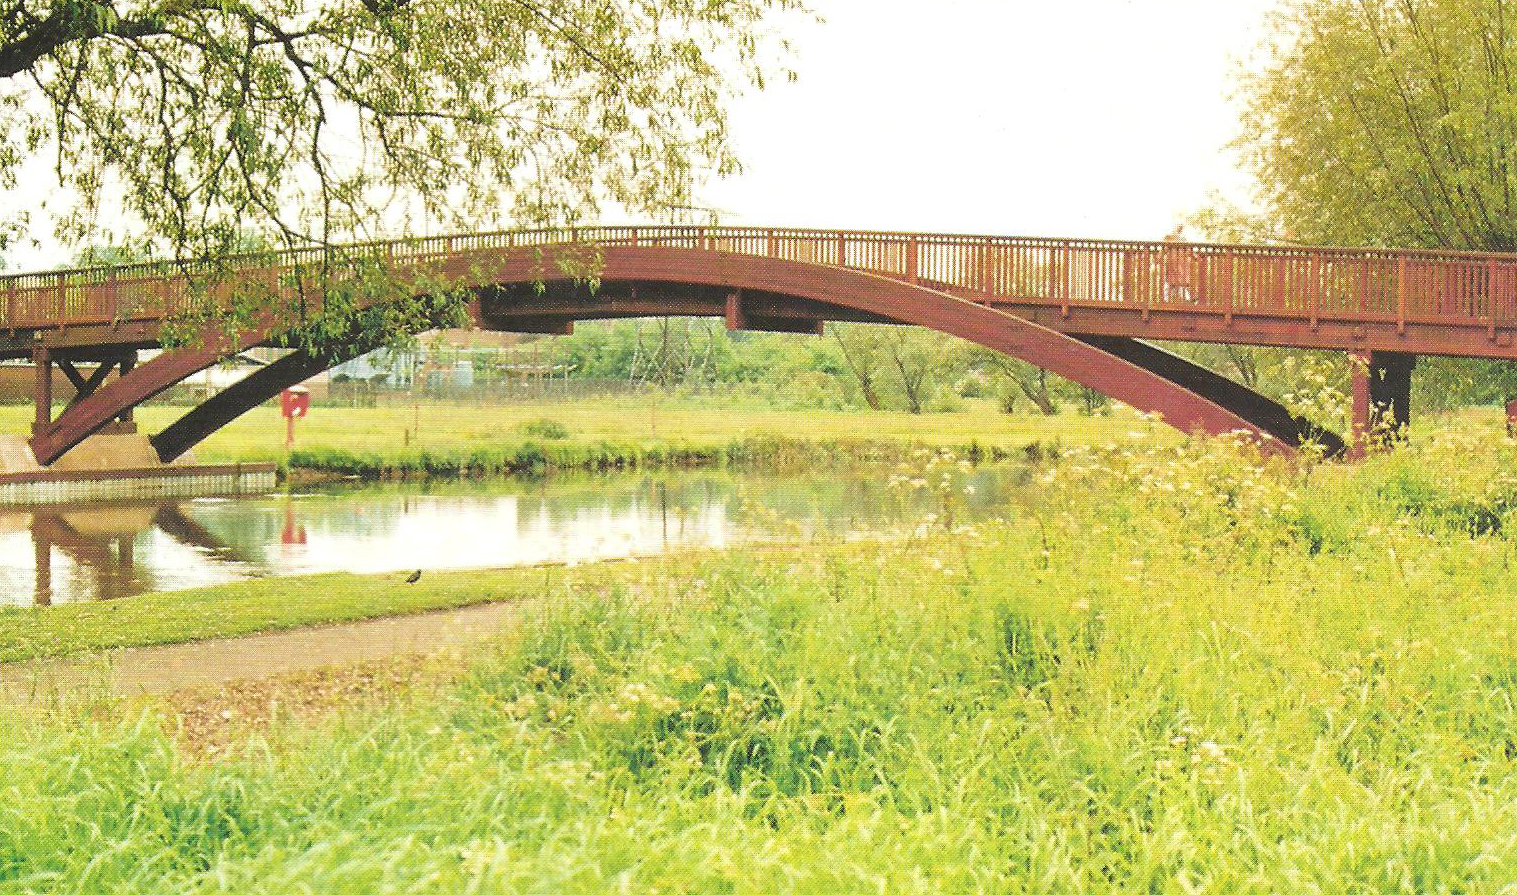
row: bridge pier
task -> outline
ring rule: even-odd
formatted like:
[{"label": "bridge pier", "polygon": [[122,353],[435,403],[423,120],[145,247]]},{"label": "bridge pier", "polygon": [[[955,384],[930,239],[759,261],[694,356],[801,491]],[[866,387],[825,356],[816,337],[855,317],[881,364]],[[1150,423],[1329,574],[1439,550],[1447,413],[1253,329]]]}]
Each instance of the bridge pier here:
[{"label": "bridge pier", "polygon": [[1373,445],[1381,445],[1402,437],[1410,422],[1411,374],[1416,362],[1416,355],[1404,352],[1386,351],[1351,351],[1350,355],[1353,399],[1350,459],[1363,459]]}]

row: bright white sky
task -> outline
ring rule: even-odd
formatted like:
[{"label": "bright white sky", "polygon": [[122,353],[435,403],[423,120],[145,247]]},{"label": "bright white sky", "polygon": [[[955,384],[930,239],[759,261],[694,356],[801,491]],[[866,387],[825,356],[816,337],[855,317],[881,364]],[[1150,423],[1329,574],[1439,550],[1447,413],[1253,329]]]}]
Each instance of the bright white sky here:
[{"label": "bright white sky", "polygon": [[734,111],[745,175],[709,189],[706,196],[735,223],[1037,235],[1160,238],[1216,189],[1241,204],[1248,201],[1248,182],[1225,147],[1238,135],[1238,113],[1229,100],[1236,63],[1250,57],[1262,40],[1264,20],[1272,0],[815,0],[827,22],[795,32],[800,80],[749,97]]},{"label": "bright white sky", "polygon": [[[1031,235],[1160,238],[1213,190],[1246,203],[1249,184],[1225,146],[1237,136],[1238,113],[1228,99],[1235,63],[1248,57],[1263,39],[1263,20],[1274,0],[815,0],[826,21],[793,30],[799,81],[747,96],[732,110],[744,175],[710,185],[704,195],[729,223]],[[16,245],[8,258],[10,270],[35,270],[69,262],[71,253],[45,239],[40,246]]]}]

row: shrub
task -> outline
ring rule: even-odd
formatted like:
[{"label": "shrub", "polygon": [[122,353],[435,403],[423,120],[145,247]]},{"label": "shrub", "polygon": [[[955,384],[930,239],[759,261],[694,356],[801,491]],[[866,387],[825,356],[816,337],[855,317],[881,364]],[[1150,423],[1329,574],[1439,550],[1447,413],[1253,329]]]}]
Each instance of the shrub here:
[{"label": "shrub", "polygon": [[548,417],[522,423],[518,428],[524,434],[531,437],[551,441],[564,440],[569,438],[571,433],[565,425]]}]

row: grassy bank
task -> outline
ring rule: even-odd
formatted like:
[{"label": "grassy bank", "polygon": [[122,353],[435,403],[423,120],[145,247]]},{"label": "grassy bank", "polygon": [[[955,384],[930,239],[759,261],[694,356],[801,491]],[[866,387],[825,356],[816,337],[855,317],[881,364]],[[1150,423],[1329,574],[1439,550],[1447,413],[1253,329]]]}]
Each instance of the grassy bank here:
[{"label": "grassy bank", "polygon": [[329,574],[283,579],[258,579],[212,587],[145,595],[122,600],[64,604],[52,607],[0,607],[0,663],[124,647],[173,643],[489,603],[516,601],[533,597],[566,581],[588,586],[616,575],[619,563],[570,569],[548,567],[493,571],[431,572],[414,585],[404,583],[405,574],[375,575]]},{"label": "grassy bank", "polygon": [[440,695],[279,726],[216,762],[186,763],[153,709],[9,720],[0,758],[0,891],[308,891],[1061,892],[1496,892],[1517,884],[1517,600],[1511,584],[1517,448],[1487,432],[1448,430],[1358,467],[1262,468],[1215,446],[1074,451],[1049,472],[1047,507],[1023,517],[891,544],[642,564],[537,578],[524,625],[474,660],[472,670]]},{"label": "grassy bank", "polygon": [[[377,478],[425,476],[456,477],[509,474],[537,474],[552,470],[602,471],[619,469],[759,465],[770,467],[822,464],[833,465],[902,461],[925,443],[907,438],[839,438],[763,435],[744,437],[725,442],[639,441],[531,440],[477,447],[434,450],[391,449],[362,452],[336,447],[293,450],[283,462],[289,470]],[[1061,449],[1060,442],[1030,442],[1018,449],[1007,445],[986,445],[973,440],[948,448],[977,462],[1053,456]]]},{"label": "grassy bank", "polygon": [[[205,462],[277,461],[298,470],[370,476],[451,475],[536,471],[551,468],[589,469],[877,457],[915,444],[1010,456],[1034,447],[1101,443],[1138,426],[1163,438],[1162,426],[1123,413],[1112,417],[1005,415],[988,402],[971,401],[959,412],[918,415],[882,412],[777,411],[688,399],[662,402],[647,398],[613,399],[483,406],[438,402],[371,408],[318,407],[298,424],[296,451],[285,451],[283,422],[274,406],[259,407],[220,430],[195,450]],[[143,431],[157,431],[184,413],[184,408],[146,406],[136,411]],[[0,406],[0,432],[20,434],[30,430],[29,409]]]}]

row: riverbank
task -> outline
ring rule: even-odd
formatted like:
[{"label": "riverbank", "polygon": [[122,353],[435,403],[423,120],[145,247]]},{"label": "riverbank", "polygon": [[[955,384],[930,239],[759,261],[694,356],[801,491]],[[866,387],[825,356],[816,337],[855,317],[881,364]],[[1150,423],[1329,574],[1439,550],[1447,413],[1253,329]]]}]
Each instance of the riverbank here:
[{"label": "riverbank", "polygon": [[[1517,481],[1503,458],[1517,459],[1510,441],[1500,437],[1499,417],[1466,413],[1440,428],[1420,432],[1410,447],[1351,467],[1330,464],[1314,467],[1262,466],[1215,441],[1176,445],[1138,441],[1119,446],[1069,449],[1065,457],[1028,470],[1036,479],[1015,504],[979,505],[979,518],[1017,517],[1039,506],[1055,507],[1071,525],[1076,507],[1083,513],[1077,524],[1098,533],[1152,516],[1151,498],[1168,490],[1203,503],[1212,490],[1219,507],[1203,506],[1205,518],[1222,513],[1232,539],[1263,525],[1290,542],[1260,547],[1264,554],[1302,545],[1313,555],[1352,541],[1360,530],[1414,524],[1452,527],[1458,534],[1497,535],[1509,530],[1508,516],[1517,511]],[[343,573],[250,579],[228,584],[97,601],[43,606],[0,606],[0,662],[66,656],[125,647],[173,643],[521,600],[558,588],[610,587],[626,573],[619,561],[573,565],[556,562],[511,569],[426,572],[417,583],[407,583],[408,571],[369,575]],[[894,538],[934,530],[956,506],[962,515],[982,496],[958,492],[970,489],[965,471],[919,456],[902,465],[880,467],[880,480],[896,479],[903,488],[948,489],[919,505],[924,521],[892,514],[883,536]],[[637,576],[661,575],[706,553],[681,551],[669,556],[633,559]],[[1198,548],[1182,542],[1198,519],[1184,513],[1172,519],[1162,538],[1188,557]],[[845,554],[865,548],[824,536],[803,546],[819,555]],[[1285,509],[1249,505],[1250,489],[1274,495],[1292,495]],[[751,544],[742,550],[755,555],[785,555],[792,547]],[[1068,494],[1056,486],[1073,475],[1084,476],[1089,487]],[[1196,469],[1207,469],[1205,487],[1185,479]],[[752,511],[773,514],[760,493]],[[1004,549],[1024,553],[1035,546],[1022,542]]]},{"label": "riverbank", "polygon": [[1016,459],[1038,460],[1056,456],[1063,446],[1058,442],[1030,442],[1018,448],[1007,445],[985,445],[975,439],[963,445],[932,443],[914,439],[870,438],[816,438],[761,435],[720,442],[691,443],[684,440],[603,441],[535,440],[468,448],[413,450],[402,447],[383,451],[361,452],[338,447],[293,450],[281,465],[287,478],[296,482],[313,482],[339,477],[374,479],[426,477],[459,478],[499,475],[538,475],[553,471],[604,471],[638,469],[761,466],[770,469],[819,464],[834,465],[897,462],[922,449],[947,450],[974,462]]},{"label": "riverbank", "polygon": [[125,648],[189,642],[493,604],[517,603],[562,590],[573,592],[608,586],[626,574],[662,574],[692,559],[692,554],[636,560],[621,560],[578,566],[557,563],[513,569],[428,572],[412,584],[407,573],[361,575],[345,573],[258,579],[208,587],[140,595],[121,599],[40,607],[0,608],[0,664],[31,660],[73,656]]},{"label": "riverbank", "polygon": [[[424,401],[414,406],[318,407],[298,423],[295,451],[284,448],[284,423],[273,406],[258,407],[208,438],[195,452],[201,463],[278,462],[298,480],[336,475],[369,478],[539,473],[553,469],[590,470],[680,466],[805,463],[901,457],[918,447],[949,448],[962,455],[995,458],[1054,453],[1066,447],[1124,439],[1135,427],[1154,439],[1179,440],[1161,424],[1120,411],[1109,418],[1068,413],[1053,417],[1002,414],[990,401],[966,401],[963,410],[949,413],[790,411],[727,405],[708,399],[636,398],[487,405]],[[184,408],[148,405],[135,411],[143,431],[157,431],[182,415]],[[24,433],[31,420],[25,407],[0,407],[0,432]]]},{"label": "riverbank", "polygon": [[[237,727],[239,705],[221,708],[216,753],[186,751],[179,701],[64,707],[11,720],[0,746],[0,877],[20,890],[421,891],[889,891],[940,890],[1152,891],[1499,891],[1517,879],[1517,730],[1512,587],[1517,447],[1486,429],[1442,431],[1359,466],[1266,467],[1214,444],[1071,451],[1045,474],[1046,508],[952,532],[930,528],[901,541],[789,552],[705,554],[676,561],[574,569],[522,580],[521,620],[409,698],[373,699],[330,714],[296,717],[262,701],[258,726]],[[316,579],[263,611],[291,612],[320,588],[391,602],[402,580]],[[204,599],[160,612],[219,613],[222,604]]]}]

